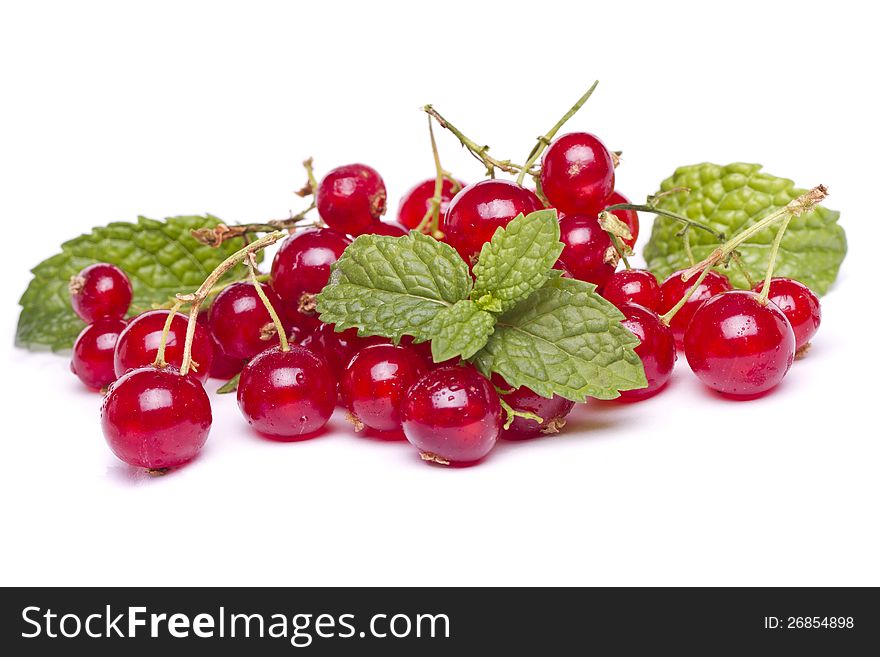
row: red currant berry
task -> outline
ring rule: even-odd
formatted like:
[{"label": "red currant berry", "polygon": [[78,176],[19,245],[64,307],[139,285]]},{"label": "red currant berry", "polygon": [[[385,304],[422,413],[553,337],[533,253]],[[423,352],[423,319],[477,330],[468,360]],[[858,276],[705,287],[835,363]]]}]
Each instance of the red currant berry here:
[{"label": "red currant berry", "polygon": [[409,387],[427,370],[427,365],[414,349],[401,346],[377,344],[361,349],[351,360],[344,371],[340,383],[340,396],[356,427],[364,426],[380,432],[398,431],[401,427],[400,406],[403,398]]},{"label": "red currant berry", "polygon": [[242,370],[237,392],[238,404],[244,416],[253,428],[265,435],[283,438],[304,437],[323,428],[331,416],[337,400],[336,381],[324,360],[309,350],[297,345],[290,345],[289,351],[282,351],[280,347],[273,347],[258,354]]},{"label": "red currant berry", "polygon": [[100,389],[110,384],[117,379],[114,368],[114,351],[119,336],[126,326],[126,322],[121,319],[101,318],[85,327],[74,342],[71,364],[71,371],[78,376],[83,383],[91,388]]},{"label": "red currant berry", "polygon": [[357,328],[352,328],[336,333],[334,325],[321,323],[318,328],[303,339],[300,344],[323,358],[327,363],[331,371],[337,379],[341,378],[343,371],[355,354],[365,347],[378,344],[390,344],[389,339],[378,336],[363,337],[357,336]]},{"label": "red currant berry", "polygon": [[150,366],[130,371],[113,383],[104,399],[101,412],[103,433],[111,449],[118,458],[132,466],[153,469],[161,469],[179,466],[195,457],[206,441],[212,422],[211,406],[207,395],[201,383],[193,377],[180,375],[176,369],[171,367],[160,369]]},{"label": "red currant berry", "polygon": [[[149,366],[155,361],[161,341],[164,325],[169,314],[169,310],[152,310],[144,313],[133,318],[119,336],[114,355],[114,367],[116,375],[120,377],[130,370]],[[192,347],[192,359],[198,369],[191,369],[189,373],[201,380],[206,380],[211,369],[213,358],[213,342],[208,332],[197,321]],[[164,356],[166,362],[178,368],[181,366],[188,321],[188,317],[177,312],[171,323],[166,342]]]},{"label": "red currant berry", "polygon": [[[224,353],[214,337],[211,334],[211,341],[213,349],[213,355],[209,373],[209,377],[226,380],[230,379],[240,372],[247,360],[236,358],[232,358]],[[207,310],[200,310],[198,317],[198,322],[210,335],[210,329]]]},{"label": "red currant berry", "polygon": [[408,235],[410,231],[405,227],[397,222],[389,221],[383,221],[381,222],[376,222],[370,226],[366,233],[386,236],[397,237]]},{"label": "red currant berry", "polygon": [[444,366],[427,372],[410,387],[401,407],[402,424],[405,436],[420,452],[423,459],[446,465],[473,463],[485,457],[494,446],[500,434],[502,426],[502,411],[498,396],[493,386],[472,367]]},{"label": "red currant berry", "polygon": [[685,335],[684,349],[689,365],[705,385],[728,396],[745,399],[760,396],[779,384],[791,366],[795,355],[795,335],[785,314],[772,302],[762,303],[758,293],[738,290],[722,293],[705,302],[695,313]]},{"label": "red currant berry", "polygon": [[606,281],[603,291],[603,296],[616,306],[626,303],[635,303],[654,311],[660,307],[661,297],[660,286],[655,276],[647,270],[633,269],[617,271]]},{"label": "red currant berry", "polygon": [[483,245],[491,239],[497,228],[506,226],[509,222],[521,213],[528,214],[543,208],[542,203],[534,193],[510,181],[498,179],[481,180],[464,188],[450,202],[447,212],[445,226],[446,241],[458,251],[465,261],[471,263],[478,256]]},{"label": "red currant berry", "polygon": [[[685,331],[698,308],[707,300],[717,295],[733,289],[727,277],[715,271],[710,271],[691,297],[673,317],[670,325],[678,348],[683,349]],[[696,275],[685,282],[682,278],[683,270],[671,274],[661,285],[661,301],[658,313],[662,315],[672,309],[687,293],[696,281]]]},{"label": "red currant berry", "polygon": [[543,193],[550,203],[563,214],[583,214],[595,217],[606,205],[606,200],[614,189],[614,167],[611,154],[597,137],[588,133],[570,133],[559,137],[549,145],[543,156],[540,180]]},{"label": "red currant berry", "polygon": [[353,235],[359,235],[369,231],[372,224],[380,219],[386,210],[386,190],[384,182],[378,172],[368,166],[361,164],[352,164],[339,167],[329,172],[320,183],[316,195],[316,203],[318,212],[327,225],[336,230]]},{"label": "red currant berry", "polygon": [[514,410],[533,414],[543,419],[540,423],[533,419],[515,416],[511,424],[507,429],[503,429],[500,437],[509,440],[518,440],[531,438],[543,434],[556,434],[564,427],[566,417],[574,407],[575,403],[556,394],[551,398],[542,397],[529,388],[524,386],[513,389],[501,378],[496,375],[492,377],[502,392],[501,398]]},{"label": "red currant berry", "polygon": [[[267,309],[252,283],[238,282],[225,287],[216,297],[209,312],[209,324],[211,333],[225,355],[240,359],[249,359],[261,351],[278,343],[277,330]],[[282,312],[282,302],[276,293],[266,284],[261,284],[262,290],[266,295],[276,312]]]},{"label": "red currant berry", "polygon": [[560,219],[561,240],[565,246],[558,262],[576,279],[593,283],[601,290],[616,269],[616,252],[613,247],[609,236],[599,225],[598,216],[574,215],[566,215]]},{"label": "red currant berry", "polygon": [[[802,353],[816,333],[821,321],[821,312],[819,300],[815,294],[804,284],[794,280],[785,278],[772,278],[770,283],[769,298],[786,316],[793,328],[795,335],[797,352]],[[755,286],[754,291],[759,292],[763,289],[763,281]]]},{"label": "red currant berry", "polygon": [[[398,219],[400,223],[411,229],[417,229],[426,215],[432,208],[431,203],[434,196],[435,184],[435,179],[429,179],[415,186],[406,193],[402,199],[398,212]],[[448,207],[454,196],[453,192],[454,184],[449,180],[444,178],[442,185],[440,211],[439,229],[445,232],[445,219]],[[460,189],[465,186],[459,182],[457,187]]]},{"label": "red currant berry", "polygon": [[[634,210],[626,210],[621,209],[611,212],[628,227],[632,236],[631,240],[623,240],[630,248],[634,248],[636,242],[639,234],[639,220],[638,213]],[[606,207],[618,204],[630,204],[629,199],[615,190],[606,200],[605,205]]]},{"label": "red currant berry", "polygon": [[308,229],[297,233],[284,241],[274,258],[271,271],[271,286],[281,299],[283,308],[283,314],[295,325],[306,332],[316,329],[320,322],[315,311],[315,297],[328,283],[331,265],[336,262],[351,241],[343,234],[331,229]]},{"label": "red currant berry", "polygon": [[663,323],[657,313],[643,306],[633,303],[625,303],[618,306],[625,318],[621,323],[641,341],[635,350],[642,362],[647,380],[647,388],[622,391],[620,399],[626,401],[636,401],[652,397],[665,386],[671,376],[677,356],[674,337],[670,328]]},{"label": "red currant berry", "polygon": [[71,279],[69,287],[73,309],[83,321],[90,323],[101,317],[117,319],[124,317],[128,311],[132,298],[132,286],[126,274],[116,266],[106,263],[97,263],[87,267]]}]

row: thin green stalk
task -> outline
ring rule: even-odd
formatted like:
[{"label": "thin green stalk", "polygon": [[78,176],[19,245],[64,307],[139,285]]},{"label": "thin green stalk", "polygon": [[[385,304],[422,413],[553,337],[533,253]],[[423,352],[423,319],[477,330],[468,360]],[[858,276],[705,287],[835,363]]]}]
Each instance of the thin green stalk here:
[{"label": "thin green stalk", "polygon": [[290,350],[285,329],[275,309],[262,288],[262,285],[257,277],[256,270],[257,263],[252,251],[246,256],[246,261],[249,272],[249,278],[270,316],[278,336],[280,345],[282,351],[286,352]]},{"label": "thin green stalk", "polygon": [[771,249],[768,266],[759,298],[762,304],[766,304],[769,298],[769,291],[776,260],[784,234],[792,218],[792,215],[788,215],[779,228]]},{"label": "thin green stalk", "polygon": [[167,340],[173,320],[182,304],[182,301],[178,301],[172,306],[163,326],[156,357],[154,361],[153,366],[160,369],[166,367],[165,355]]}]

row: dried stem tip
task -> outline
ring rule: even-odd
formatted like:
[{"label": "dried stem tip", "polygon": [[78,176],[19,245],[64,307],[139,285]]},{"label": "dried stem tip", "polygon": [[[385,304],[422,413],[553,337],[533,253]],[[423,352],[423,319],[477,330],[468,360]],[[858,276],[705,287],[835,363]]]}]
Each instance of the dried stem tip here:
[{"label": "dried stem tip", "polygon": [[817,204],[822,202],[828,196],[828,190],[826,186],[820,184],[801,196],[793,200],[788,204],[787,208],[793,216],[798,216],[812,209]]}]

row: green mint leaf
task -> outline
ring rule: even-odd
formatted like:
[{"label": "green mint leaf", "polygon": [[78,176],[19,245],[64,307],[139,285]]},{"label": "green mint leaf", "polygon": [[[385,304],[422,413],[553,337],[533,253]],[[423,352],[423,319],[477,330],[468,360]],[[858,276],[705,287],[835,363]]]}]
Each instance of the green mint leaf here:
[{"label": "green mint leaf", "polygon": [[512,387],[527,386],[542,396],[550,397],[555,393],[573,401],[582,402],[588,397],[611,399],[619,396],[619,391],[640,388],[647,385],[641,361],[633,351],[639,341],[619,323],[624,318],[618,309],[597,294],[594,285],[571,279],[554,278],[524,301],[500,317],[485,347],[475,355],[473,362],[486,376],[497,371]]},{"label": "green mint leaf", "polygon": [[[672,176],[661,183],[661,192],[681,187],[691,189],[663,196],[657,204],[658,208],[668,210],[706,224],[730,237],[802,194],[805,190],[797,189],[792,181],[762,173],[760,165],[739,163],[722,166],[706,163],[678,168]],[[838,224],[839,213],[818,205],[809,212],[792,219],[783,238],[773,275],[800,280],[818,294],[824,294],[834,281],[847,250],[845,232]],[[673,219],[657,216],[651,236],[644,252],[648,266],[661,280],[676,270],[691,266],[682,239],[675,235],[683,226]],[[779,225],[773,225],[762,231],[738,248],[743,265],[755,282],[764,278],[772,244]],[[702,229],[691,228],[689,234],[693,255],[697,261],[704,259],[719,245],[718,240]],[[735,287],[748,288],[748,282],[737,266],[731,265],[726,272]]]},{"label": "green mint leaf", "polygon": [[484,346],[492,333],[495,323],[495,316],[479,308],[475,302],[468,300],[461,300],[451,307],[445,308],[436,315],[431,331],[433,335],[431,343],[433,360],[438,363],[458,356],[467,360]]},{"label": "green mint leaf", "polygon": [[362,235],[353,242],[334,265],[329,283],[318,296],[317,309],[323,322],[335,324],[338,331],[358,326],[360,335],[380,335],[397,340],[403,335],[411,335],[418,341],[431,340],[433,321],[439,312],[468,297],[472,286],[468,267],[452,247],[420,233],[414,232],[399,238],[374,235]]},{"label": "green mint leaf", "polygon": [[547,272],[552,268],[562,251],[563,245],[560,240],[560,229],[556,209],[536,211],[526,216],[521,214],[511,221],[506,228],[499,228],[490,241],[483,246],[474,270],[475,282],[472,297],[482,309],[494,312],[505,312],[545,284]]},{"label": "green mint leaf", "polygon": [[[149,309],[154,305],[169,302],[177,292],[192,292],[220,262],[244,244],[240,239],[231,240],[216,249],[200,244],[189,235],[192,229],[217,226],[219,219],[209,215],[172,217],[162,221],[139,217],[137,223],[115,222],[64,243],[60,252],[37,265],[32,271],[34,276],[20,300],[21,309],[16,335],[16,344],[29,349],[50,349],[56,351],[70,348],[84,324],[72,311],[68,289],[69,280],[84,267],[97,262],[108,262],[119,266],[131,279],[134,294],[130,314]],[[233,270],[226,280],[247,274],[245,270]]]}]

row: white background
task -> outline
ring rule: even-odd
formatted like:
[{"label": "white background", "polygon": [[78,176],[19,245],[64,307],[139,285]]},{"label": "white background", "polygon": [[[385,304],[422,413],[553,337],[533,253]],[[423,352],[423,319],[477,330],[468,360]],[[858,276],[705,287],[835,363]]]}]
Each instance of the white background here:
[{"label": "white background", "polygon": [[[877,313],[877,95],[873,69],[878,59],[873,22],[846,3],[704,3],[458,2],[433,3],[10,2],[0,14],[0,217],[4,230],[2,443],[0,577],[3,584],[286,584],[581,584],[878,585]],[[498,447],[480,467],[452,470],[423,465],[410,445],[357,438],[338,417],[330,434],[304,443],[274,444],[247,430],[232,396],[216,399],[212,436],[198,461],[164,478],[147,478],[117,461],[104,444],[99,424],[99,396],[82,389],[62,356],[13,349],[18,297],[29,280],[28,268],[55,252],[60,242],[109,221],[210,211],[231,222],[281,217],[304,206],[291,192],[304,182],[299,162],[312,154],[320,173],[345,162],[367,161],[385,176],[392,206],[409,185],[433,174],[424,115],[417,108],[428,101],[498,156],[523,160],[533,143],[597,77],[601,86],[569,127],[593,131],[625,155],[617,188],[635,199],[650,193],[679,164],[752,160],[805,186],[826,183],[850,238],[850,253],[836,287],[823,300],[823,323],[812,350],[773,395],[743,404],[707,394],[681,359],[669,391],[640,405],[591,404],[576,410],[564,435]],[[477,180],[482,171],[449,134],[439,133],[443,163],[466,181]]]}]

